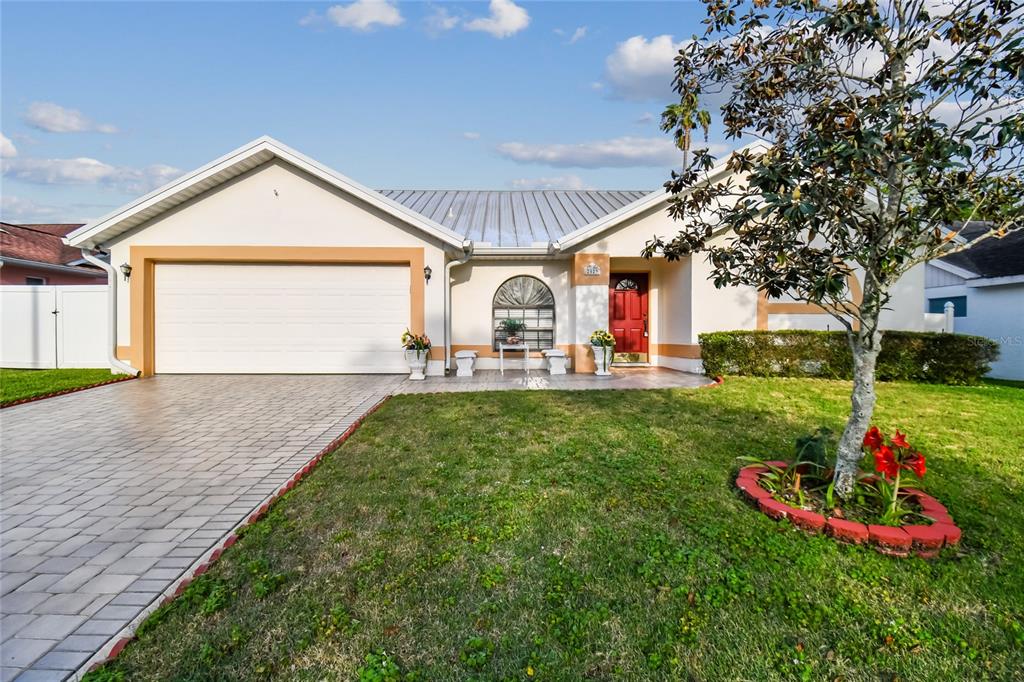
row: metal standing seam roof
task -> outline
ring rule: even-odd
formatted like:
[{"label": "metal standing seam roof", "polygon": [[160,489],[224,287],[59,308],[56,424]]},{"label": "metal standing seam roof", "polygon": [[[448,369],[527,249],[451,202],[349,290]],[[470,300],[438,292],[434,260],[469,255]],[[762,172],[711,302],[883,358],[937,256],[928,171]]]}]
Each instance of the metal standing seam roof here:
[{"label": "metal standing seam roof", "polygon": [[388,198],[473,241],[499,247],[529,247],[556,241],[564,236],[648,195],[649,191],[627,190],[542,190],[520,191],[454,190],[392,190],[378,190]]}]

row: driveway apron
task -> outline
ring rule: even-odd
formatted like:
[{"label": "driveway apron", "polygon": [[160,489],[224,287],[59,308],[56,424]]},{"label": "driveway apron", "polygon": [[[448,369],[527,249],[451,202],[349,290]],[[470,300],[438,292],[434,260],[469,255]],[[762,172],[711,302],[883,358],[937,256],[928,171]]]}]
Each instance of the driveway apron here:
[{"label": "driveway apron", "polygon": [[107,386],[3,410],[0,414],[0,615],[1,680],[61,680],[71,675],[180,578],[185,571],[322,449],[404,381],[402,376],[246,376],[163,376]]}]

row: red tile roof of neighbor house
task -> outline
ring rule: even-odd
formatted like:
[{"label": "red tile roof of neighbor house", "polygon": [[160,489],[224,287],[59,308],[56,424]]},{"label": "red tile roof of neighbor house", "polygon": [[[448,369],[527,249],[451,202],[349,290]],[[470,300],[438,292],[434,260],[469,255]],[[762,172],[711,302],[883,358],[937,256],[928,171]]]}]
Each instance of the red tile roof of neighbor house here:
[{"label": "red tile roof of neighbor house", "polygon": [[[66,246],[61,238],[82,224],[32,224],[22,225],[0,222],[0,256],[55,265],[65,265],[82,259],[80,249]],[[91,270],[94,266],[84,266]]]}]

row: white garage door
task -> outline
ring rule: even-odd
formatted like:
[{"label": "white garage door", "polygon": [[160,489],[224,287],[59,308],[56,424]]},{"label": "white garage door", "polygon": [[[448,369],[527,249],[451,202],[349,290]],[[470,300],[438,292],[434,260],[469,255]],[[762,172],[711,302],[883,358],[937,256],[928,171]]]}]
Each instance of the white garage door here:
[{"label": "white garage door", "polygon": [[344,265],[182,264],[158,264],[155,279],[155,369],[157,373],[397,373],[409,371],[399,346],[401,333],[410,325],[410,283],[408,266]]}]

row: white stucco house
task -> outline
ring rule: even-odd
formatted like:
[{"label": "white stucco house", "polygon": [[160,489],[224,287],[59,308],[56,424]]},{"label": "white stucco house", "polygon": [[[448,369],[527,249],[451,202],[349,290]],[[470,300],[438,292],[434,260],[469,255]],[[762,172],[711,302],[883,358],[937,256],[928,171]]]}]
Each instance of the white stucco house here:
[{"label": "white stucco house", "polygon": [[[1000,358],[992,364],[991,377],[1024,380],[1024,231],[1016,231],[1003,238],[988,238],[969,249],[928,263],[926,267],[925,294],[926,313],[942,313],[947,302],[954,304],[953,332],[958,333],[985,336],[1000,343]],[[964,239],[973,239],[990,229],[985,223],[972,223],[962,228],[959,233]]]},{"label": "white stucco house", "polygon": [[[698,333],[733,329],[824,328],[833,320],[822,309],[795,302],[768,301],[751,288],[714,289],[703,256],[672,263],[640,258],[641,249],[654,234],[668,235],[680,229],[667,215],[665,191],[373,191],[268,137],[262,137],[69,234],[68,245],[108,253],[113,315],[112,365],[129,365],[142,373],[323,373],[408,371],[398,340],[406,327],[433,340],[427,373],[441,375],[455,350],[477,350],[479,367],[494,366],[502,319],[513,317],[527,320],[526,342],[535,350],[564,349],[577,372],[594,369],[588,338],[595,329],[611,329],[623,360],[699,372]],[[890,328],[922,329],[923,266],[902,279],[884,323]],[[533,352],[531,362],[540,365],[540,352]]]}]

